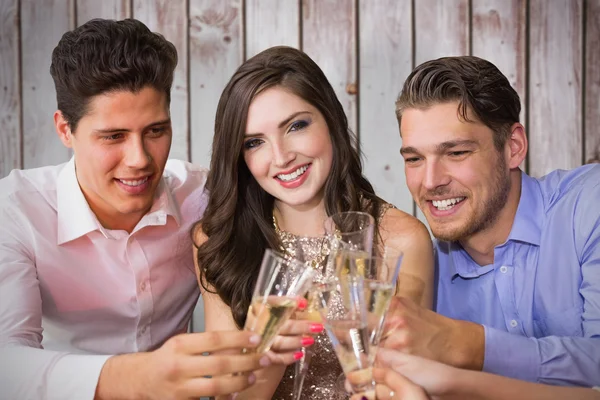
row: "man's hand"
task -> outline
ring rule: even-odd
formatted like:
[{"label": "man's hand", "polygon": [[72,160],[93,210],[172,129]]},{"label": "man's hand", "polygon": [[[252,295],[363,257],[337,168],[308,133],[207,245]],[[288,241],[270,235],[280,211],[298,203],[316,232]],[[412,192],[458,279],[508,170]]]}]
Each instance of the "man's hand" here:
[{"label": "man's hand", "polygon": [[[254,383],[256,376],[251,372],[271,365],[271,359],[266,354],[241,354],[242,348],[255,348],[260,341],[260,337],[249,332],[241,331],[231,332],[212,332],[184,334],[171,338],[160,348],[153,352],[122,355],[113,357],[108,360],[101,372],[96,393],[96,399],[187,399],[205,396],[216,396],[240,392]],[[224,350],[235,350],[235,354],[209,354]]]},{"label": "man's hand", "polygon": [[418,305],[406,298],[394,297],[386,318],[381,347],[389,348],[435,360],[458,367],[479,370],[483,369],[483,364],[485,349],[485,338],[483,326],[469,322],[450,319]]}]

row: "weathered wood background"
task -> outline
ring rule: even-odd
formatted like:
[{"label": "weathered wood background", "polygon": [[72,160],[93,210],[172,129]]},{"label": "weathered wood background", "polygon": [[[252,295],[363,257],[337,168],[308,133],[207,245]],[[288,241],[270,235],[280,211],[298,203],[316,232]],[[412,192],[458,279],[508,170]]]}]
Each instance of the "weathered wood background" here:
[{"label": "weathered wood background", "polygon": [[398,151],[401,145],[394,113],[394,101],[404,80],[414,66],[424,61],[441,56],[471,54],[490,59],[506,74],[521,96],[524,107],[522,117],[530,138],[530,152],[524,168],[536,177],[556,168],[572,168],[597,157],[600,150],[600,0],[101,0],[0,0],[0,177],[6,176],[12,168],[28,168],[63,162],[71,156],[55,136],[52,118],[56,103],[49,67],[52,50],[63,33],[95,17],[119,19],[131,17],[141,20],[173,42],[179,51],[180,61],[176,74],[171,107],[175,135],[171,156],[208,166],[216,103],[226,82],[241,62],[269,46],[283,44],[299,47],[308,53],[325,71],[346,110],[352,129],[357,132],[365,159],[365,171],[382,197],[404,210],[417,214],[404,180],[403,163]]}]

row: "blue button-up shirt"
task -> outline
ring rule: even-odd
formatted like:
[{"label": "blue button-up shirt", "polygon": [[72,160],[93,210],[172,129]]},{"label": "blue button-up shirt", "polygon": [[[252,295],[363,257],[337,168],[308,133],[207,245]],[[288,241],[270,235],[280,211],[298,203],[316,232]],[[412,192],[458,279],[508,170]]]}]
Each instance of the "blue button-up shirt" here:
[{"label": "blue button-up shirt", "polygon": [[589,165],[569,171],[555,171],[541,179],[535,179],[522,173],[521,196],[514,222],[508,240],[494,248],[494,264],[479,266],[457,242],[436,242],[436,259],[438,278],[437,311],[447,317],[481,323],[485,330],[485,349],[484,370],[490,372],[529,381],[556,384],[589,386],[600,385],[600,165]]}]

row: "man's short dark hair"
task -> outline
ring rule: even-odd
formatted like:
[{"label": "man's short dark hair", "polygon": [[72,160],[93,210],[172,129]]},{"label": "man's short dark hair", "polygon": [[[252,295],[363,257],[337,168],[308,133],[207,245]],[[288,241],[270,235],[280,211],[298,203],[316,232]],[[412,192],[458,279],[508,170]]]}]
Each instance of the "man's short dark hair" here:
[{"label": "man's short dark hair", "polygon": [[170,92],[173,80],[174,70],[177,64],[177,53],[174,45],[159,34],[151,32],[146,25],[134,19],[127,19],[119,21],[102,19],[93,19],[79,27],[64,34],[52,54],[52,62],[50,70],[55,85],[58,108],[68,123],[71,131],[75,131],[80,120],[87,112],[90,100],[95,96],[112,91],[125,90],[136,92],[148,86],[165,93],[168,105],[170,102]]}]

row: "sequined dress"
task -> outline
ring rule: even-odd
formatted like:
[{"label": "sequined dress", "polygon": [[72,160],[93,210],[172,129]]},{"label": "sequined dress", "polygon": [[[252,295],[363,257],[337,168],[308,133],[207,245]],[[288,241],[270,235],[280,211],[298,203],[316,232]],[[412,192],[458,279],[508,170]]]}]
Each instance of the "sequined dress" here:
[{"label": "sequined dress", "polygon": [[[336,382],[343,370],[334,352],[333,347],[326,333],[322,332],[315,337],[315,342],[311,347],[313,354],[303,385],[301,399],[320,400],[348,400],[348,395],[340,393],[336,388]],[[315,237],[300,237],[284,231],[280,231],[275,221],[275,226],[284,250],[286,254],[295,254],[299,245],[307,260],[317,266],[316,282],[326,282],[334,276],[333,268],[327,267],[323,261],[322,254],[328,253],[327,242],[323,242],[321,238]],[[286,368],[284,375],[273,396],[272,400],[289,400],[293,398],[293,393],[295,369],[295,363]],[[379,215],[379,220],[389,208],[394,208],[391,204],[384,203],[381,207]]]}]

